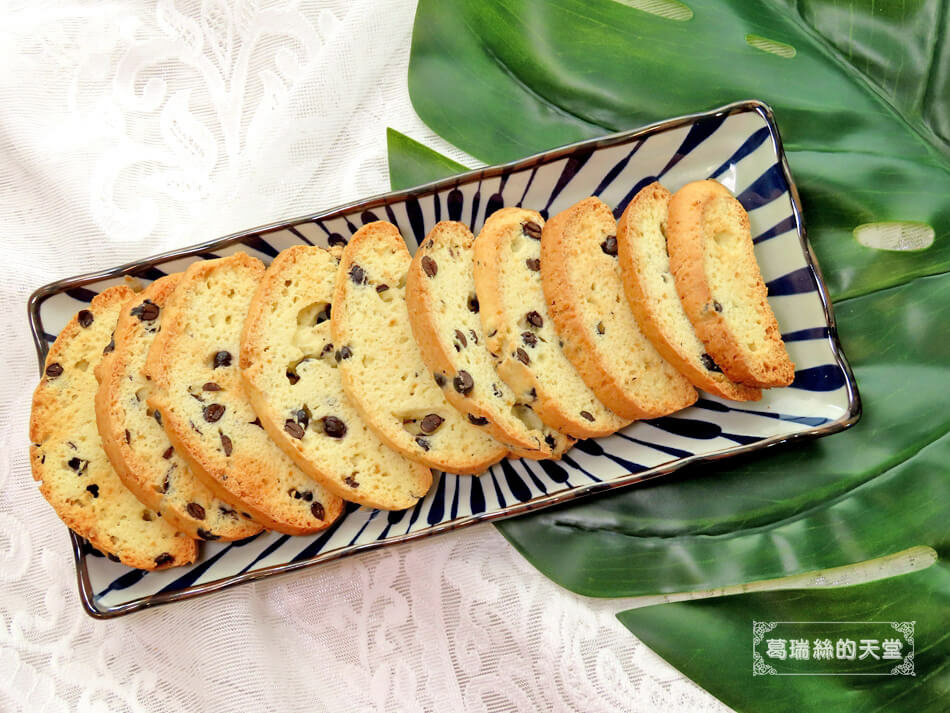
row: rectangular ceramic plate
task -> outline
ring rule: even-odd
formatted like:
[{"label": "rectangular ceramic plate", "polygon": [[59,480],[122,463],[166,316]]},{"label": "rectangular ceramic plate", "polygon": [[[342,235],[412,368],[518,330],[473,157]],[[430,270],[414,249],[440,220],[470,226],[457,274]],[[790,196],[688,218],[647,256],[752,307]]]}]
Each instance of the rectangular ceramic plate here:
[{"label": "rectangular ceramic plate", "polygon": [[695,405],[670,417],[636,423],[609,438],[581,442],[559,462],[503,461],[480,477],[437,474],[431,491],[411,510],[390,513],[352,506],[328,530],[313,536],[293,537],[270,532],[234,543],[203,543],[200,560],[189,567],[146,573],[108,560],[72,534],[81,599],[90,616],[104,618],[212,592],[227,586],[309,566],[382,545],[419,538],[479,522],[498,519],[663,475],[691,462],[726,457],[788,441],[831,434],[852,425],[861,414],[854,378],[839,345],[826,290],[805,236],[799,199],[791,178],[770,108],[760,102],[750,101],[548,151],[510,164],[485,168],[409,190],[390,193],[292,221],[270,225],[102,272],[61,281],[39,289],[29,300],[29,313],[41,368],[49,345],[69,318],[101,291],[132,276],[144,283],[186,268],[190,262],[245,251],[268,262],[282,249],[300,243],[326,245],[332,236],[350,237],[362,224],[382,218],[398,226],[412,249],[439,220],[460,220],[477,233],[488,214],[503,206],[518,205],[551,215],[592,194],[613,206],[618,217],[631,198],[646,184],[659,179],[672,191],[693,180],[714,177],[733,191],[749,213],[756,253],[785,342],[798,371],[791,387],[767,391],[759,403],[735,404],[704,394]]}]

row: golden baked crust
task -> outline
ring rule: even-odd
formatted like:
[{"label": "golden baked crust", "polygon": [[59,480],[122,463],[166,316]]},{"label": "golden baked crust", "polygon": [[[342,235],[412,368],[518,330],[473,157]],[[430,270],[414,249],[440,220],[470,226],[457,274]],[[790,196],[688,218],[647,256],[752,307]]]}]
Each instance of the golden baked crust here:
[{"label": "golden baked crust", "polygon": [[263,263],[241,252],[225,258],[194,262],[188,267],[166,305],[163,327],[153,342],[146,361],[145,373],[156,385],[148,400],[149,406],[158,411],[169,439],[209,488],[217,495],[268,528],[292,535],[313,533],[328,527],[343,511],[343,502],[309,477],[267,436],[246,394],[238,366],[241,330],[254,292],[265,271]]},{"label": "golden baked crust", "polygon": [[395,510],[412,507],[428,490],[433,479],[429,468],[409,460],[384,445],[363,420],[344,392],[330,332],[333,291],[339,266],[338,258],[322,248],[300,245],[282,251],[269,266],[254,295],[245,324],[241,342],[240,365],[248,395],[268,434],[308,475],[341,498],[373,508]]},{"label": "golden baked crust", "polygon": [[546,305],[541,282],[541,239],[544,221],[538,212],[510,207],[498,210],[489,217],[475,241],[475,283],[482,325],[498,373],[508,384],[521,402],[529,404],[544,423],[556,430],[576,438],[589,438],[609,435],[630,422],[612,412],[598,400],[563,352],[563,343],[556,333]]},{"label": "golden baked crust", "polygon": [[762,398],[760,389],[732,382],[716,367],[684,311],[670,268],[670,260],[666,245],[666,230],[670,192],[655,181],[638,192],[625,209],[617,226],[618,255],[627,300],[641,328],[660,353],[696,387],[723,398],[738,401],[752,401]]},{"label": "golden baked crust", "polygon": [[767,300],[767,291],[754,255],[748,216],[740,204],[725,187],[712,179],[688,184],[674,194],[669,205],[668,236],[671,269],[686,313],[713,360],[731,380],[757,388],[786,386],[794,380],[794,368],[783,343],[777,322]]},{"label": "golden baked crust", "polygon": [[108,460],[96,427],[94,398],[96,390],[94,368],[108,347],[120,308],[135,295],[128,287],[119,286],[105,290],[67,323],[50,349],[46,359],[44,375],[34,393],[30,425],[32,474],[41,492],[67,526],[98,549],[134,568],[153,570],[189,564],[197,557],[197,544],[139,501],[122,482]]},{"label": "golden baked crust", "polygon": [[596,197],[589,197],[557,214],[544,225],[541,244],[541,273],[545,299],[558,333],[564,342],[564,352],[600,401],[621,417],[632,419],[648,419],[670,414],[694,403],[698,395],[688,380],[666,361],[643,333],[626,301],[617,252],[617,226],[610,208]]},{"label": "golden baked crust", "polygon": [[[443,393],[450,403],[521,457],[532,459],[559,458],[574,442],[569,437],[545,426],[527,406],[519,403],[507,383],[496,374],[478,314],[480,307],[475,293],[473,248],[474,238],[468,227],[459,222],[444,221],[435,225],[414,255],[407,277],[406,298],[413,334],[426,364],[434,374],[441,376]],[[467,394],[453,388],[453,381],[462,371],[472,377],[472,388]]]},{"label": "golden baked crust", "polygon": [[99,384],[95,399],[97,424],[105,451],[122,482],[147,506],[158,511],[172,525],[192,538],[208,540],[233,540],[246,538],[262,531],[261,525],[245,517],[229,504],[219,499],[200,481],[180,454],[175,451],[163,429],[146,405],[152,386],[142,372],[149,347],[162,325],[165,304],[179,282],[180,273],[158,279],[122,307],[113,337],[114,347],[97,366],[95,372]]},{"label": "golden baked crust", "polygon": [[344,250],[334,292],[331,326],[334,344],[341,353],[340,367],[344,389],[365,421],[388,446],[407,457],[430,467],[461,474],[478,474],[505,456],[508,450],[480,428],[472,424],[449,403],[426,366],[412,335],[405,298],[406,277],[411,258],[400,233],[393,225],[380,221],[367,224],[355,233]]}]

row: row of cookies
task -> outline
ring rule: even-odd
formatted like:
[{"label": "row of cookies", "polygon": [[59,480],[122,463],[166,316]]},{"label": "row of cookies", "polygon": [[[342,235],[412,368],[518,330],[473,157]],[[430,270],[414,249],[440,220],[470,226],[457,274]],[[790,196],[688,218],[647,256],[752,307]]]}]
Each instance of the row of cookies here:
[{"label": "row of cookies", "polygon": [[[163,277],[139,294],[122,287],[106,290],[64,328],[49,354],[31,420],[33,476],[66,524],[101,550],[138,569],[163,569],[196,559],[195,539],[241,539],[266,528],[294,535],[320,531],[343,512],[343,500],[383,509],[409,508],[430,488],[431,468],[476,475],[505,456],[556,459],[578,439],[609,435],[635,419],[663,416],[693,403],[697,386],[727,398],[754,399],[768,384],[734,376],[748,362],[722,350],[735,344],[706,336],[703,306],[682,286],[716,293],[716,317],[740,311],[748,332],[750,296],[740,290],[762,284],[752,255],[752,265],[710,282],[702,269],[683,283],[676,256],[722,248],[752,254],[745,211],[722,218],[719,197],[735,200],[716,183],[690,184],[713,198],[683,201],[695,236],[676,244],[676,200],[657,183],[640,192],[617,226],[612,211],[595,197],[581,202],[547,222],[533,210],[506,208],[491,215],[476,240],[462,223],[437,223],[413,258],[397,229],[384,221],[363,226],[342,251],[298,245],[279,254],[269,268],[245,254],[194,263],[182,274]],[[774,343],[774,318],[763,298],[743,345]]]}]

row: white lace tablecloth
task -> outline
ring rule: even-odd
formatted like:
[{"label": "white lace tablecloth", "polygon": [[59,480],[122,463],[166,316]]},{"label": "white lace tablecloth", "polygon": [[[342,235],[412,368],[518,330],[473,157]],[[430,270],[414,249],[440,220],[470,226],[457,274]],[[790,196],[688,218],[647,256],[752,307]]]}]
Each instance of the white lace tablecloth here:
[{"label": "white lace tablecloth", "polygon": [[99,269],[281,218],[288,218],[388,190],[385,129],[389,125],[471,166],[476,163],[433,135],[412,112],[406,82],[414,0],[326,0],[315,2],[89,0],[85,2],[13,0],[0,9],[0,321],[4,368],[0,377],[0,710],[33,713],[64,710],[93,711],[675,711],[728,710],[649,652],[615,620],[614,613],[631,605],[576,597],[543,578],[487,524],[106,622],[93,621],[79,607],[67,531],[38,493],[31,479],[27,456],[27,424],[37,365],[26,319],[26,299],[32,290],[55,279]]}]

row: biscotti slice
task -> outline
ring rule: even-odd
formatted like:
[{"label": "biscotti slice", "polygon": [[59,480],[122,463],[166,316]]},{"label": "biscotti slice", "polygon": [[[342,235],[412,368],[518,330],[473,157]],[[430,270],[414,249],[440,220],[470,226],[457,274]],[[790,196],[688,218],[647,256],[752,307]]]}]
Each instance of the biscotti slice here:
[{"label": "biscotti slice", "polygon": [[412,507],[429,489],[432,479],[430,469],[406,458],[384,445],[367,425],[344,392],[329,326],[333,295],[339,259],[322,248],[300,245],[282,251],[270,265],[258,287],[248,313],[241,342],[240,365],[249,398],[269,435],[305,472],[339,497],[376,509],[397,510]]},{"label": "biscotti slice", "polygon": [[154,510],[143,505],[122,482],[108,460],[96,427],[95,407],[96,381],[93,371],[110,343],[120,309],[134,294],[128,287],[120,286],[108,289],[98,295],[63,328],[47,356],[44,375],[34,393],[30,426],[32,472],[41,492],[67,526],[98,549],[129,566],[147,571],[192,563],[197,555],[197,544]]},{"label": "biscotti slice", "polygon": [[[531,459],[557,458],[573,444],[573,439],[544,425],[530,407],[518,401],[507,383],[497,375],[482,329],[474,281],[473,234],[463,223],[450,221],[437,223],[414,255],[408,274],[406,298],[413,333],[428,367],[437,377],[449,402],[464,413],[473,424],[480,425],[519,456]],[[455,388],[456,378],[472,386],[461,390]]]},{"label": "biscotti slice", "polygon": [[313,533],[325,528],[342,512],[342,501],[300,470],[289,457],[270,439],[253,409],[245,390],[238,365],[241,331],[251,300],[265,270],[263,263],[241,252],[228,257],[191,263],[165,306],[161,331],[155,337],[146,360],[146,374],[156,385],[148,399],[176,450],[187,460],[196,474],[220,497],[268,528],[292,535]]},{"label": "biscotti slice", "polygon": [[548,312],[541,282],[541,240],[544,221],[538,212],[511,207],[498,210],[487,220],[475,241],[475,282],[482,326],[499,375],[507,382],[520,402],[530,406],[546,425],[575,438],[588,438],[609,435],[630,422],[612,412],[597,399],[563,351],[564,343],[558,336]]},{"label": "biscotti slice", "polygon": [[115,348],[103,357],[95,371],[99,384],[96,396],[96,418],[104,449],[121,480],[144,504],[160,513],[172,525],[191,537],[206,540],[235,540],[251,536],[261,531],[262,527],[219,498],[195,476],[187,462],[175,450],[146,403],[153,384],[142,374],[147,354],[155,336],[161,328],[166,301],[178,283],[180,275],[162,277],[122,306],[113,338]]},{"label": "biscotti slice", "polygon": [[665,360],[641,330],[625,298],[617,252],[616,223],[610,208],[596,197],[590,197],[557,214],[544,225],[541,244],[541,278],[547,306],[557,331],[564,343],[564,352],[600,401],[621,417],[632,419],[649,419],[669,414],[693,404],[699,395],[690,382]]},{"label": "biscotti slice", "polygon": [[627,300],[642,330],[662,355],[697,387],[722,398],[738,401],[757,400],[761,398],[761,390],[732,382],[726,377],[707,352],[683,308],[670,267],[666,231],[670,192],[657,181],[641,190],[626,207],[617,225],[617,248]]},{"label": "biscotti slice", "polygon": [[[507,449],[450,404],[426,366],[411,331],[405,297],[407,273],[411,258],[399,231],[388,222],[372,222],[358,230],[344,250],[334,292],[331,328],[345,391],[360,412],[364,420],[387,445],[410,458],[431,467],[459,474],[478,474],[505,456]],[[459,381],[456,388],[468,390],[467,382]]]},{"label": "biscotti slice", "polygon": [[754,254],[748,215],[742,206],[725,187],[712,179],[688,184],[675,193],[670,201],[667,234],[671,268],[685,311],[711,358],[731,380],[757,388],[784,387],[794,380],[794,366],[785,348],[776,319],[767,301],[767,291]]}]

